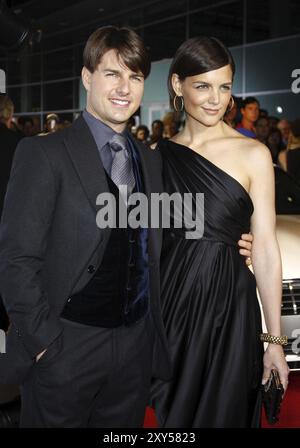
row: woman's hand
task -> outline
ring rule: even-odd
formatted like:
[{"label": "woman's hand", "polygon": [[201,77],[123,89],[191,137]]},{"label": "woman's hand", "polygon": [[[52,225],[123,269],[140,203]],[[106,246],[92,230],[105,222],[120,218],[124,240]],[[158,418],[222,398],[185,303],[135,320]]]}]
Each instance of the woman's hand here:
[{"label": "woman's hand", "polygon": [[288,376],[290,370],[285,359],[284,352],[282,346],[274,344],[269,344],[267,349],[265,352],[263,360],[264,365],[264,369],[262,381],[262,384],[265,384],[268,380],[270,376],[272,368],[278,371],[280,378],[282,384],[285,392],[286,392],[288,384]]},{"label": "woman's hand", "polygon": [[242,233],[241,238],[238,242],[239,248],[239,253],[244,256],[246,257],[246,262],[247,266],[250,266],[252,262],[251,260],[253,236],[249,233],[245,234],[243,234]]}]

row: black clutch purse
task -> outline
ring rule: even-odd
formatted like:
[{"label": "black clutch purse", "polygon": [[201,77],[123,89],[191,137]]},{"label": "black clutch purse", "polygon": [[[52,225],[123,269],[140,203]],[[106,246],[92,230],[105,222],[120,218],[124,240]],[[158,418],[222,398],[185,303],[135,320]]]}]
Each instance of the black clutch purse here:
[{"label": "black clutch purse", "polygon": [[262,385],[262,393],[263,403],[267,420],[269,424],[275,424],[279,419],[280,408],[282,401],[284,392],[283,385],[281,384],[279,375],[277,370],[272,370],[270,377],[266,384]]}]

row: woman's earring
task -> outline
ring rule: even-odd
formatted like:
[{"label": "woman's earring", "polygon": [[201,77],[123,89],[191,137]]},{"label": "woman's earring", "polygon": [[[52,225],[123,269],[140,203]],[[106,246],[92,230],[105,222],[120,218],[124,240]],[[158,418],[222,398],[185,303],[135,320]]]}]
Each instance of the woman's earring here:
[{"label": "woman's earring", "polygon": [[[175,95],[174,100],[173,98],[173,102],[174,110],[177,112],[179,112],[183,111],[184,107],[184,101],[182,96]],[[180,108],[177,108],[177,106],[176,101],[178,97],[181,101],[181,103]]]},{"label": "woman's earring", "polygon": [[231,97],[230,99],[231,103],[231,107],[230,105],[229,111],[231,111],[233,109],[235,102],[232,96]]}]

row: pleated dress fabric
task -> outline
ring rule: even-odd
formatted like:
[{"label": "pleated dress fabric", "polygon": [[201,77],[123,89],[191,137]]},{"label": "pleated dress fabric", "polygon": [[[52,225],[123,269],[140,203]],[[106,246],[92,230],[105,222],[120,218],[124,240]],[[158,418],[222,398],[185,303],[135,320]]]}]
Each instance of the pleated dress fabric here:
[{"label": "pleated dress fabric", "polygon": [[[253,212],[253,204],[248,193],[239,182],[207,159],[186,146],[163,139],[159,146],[163,161],[165,193],[191,193],[195,199],[195,193],[204,193],[204,231],[202,239],[187,239],[184,219],[181,228],[172,227],[164,230],[164,241],[162,257],[161,290],[162,311],[173,365],[173,379],[167,383],[156,379],[152,386],[152,403],[161,427],[190,428],[194,427],[221,428],[260,427],[261,405],[260,387],[262,372],[263,346],[258,337],[261,332],[261,314],[256,292],[255,277],[246,265],[244,257],[240,255],[237,243],[242,233],[248,232],[250,228],[250,219]],[[174,217],[171,210],[171,223]]]}]

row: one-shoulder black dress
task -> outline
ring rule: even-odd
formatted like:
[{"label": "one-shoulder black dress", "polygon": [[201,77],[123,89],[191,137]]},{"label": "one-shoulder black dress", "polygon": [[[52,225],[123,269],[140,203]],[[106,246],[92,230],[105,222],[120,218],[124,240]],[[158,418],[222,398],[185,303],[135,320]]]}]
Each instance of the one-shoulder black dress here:
[{"label": "one-shoulder black dress", "polygon": [[161,427],[218,427],[222,428],[259,427],[261,410],[260,386],[263,368],[263,345],[258,337],[261,332],[261,314],[256,292],[255,277],[246,265],[244,257],[240,255],[237,243],[242,233],[247,233],[250,228],[250,219],[253,212],[253,204],[248,193],[238,181],[204,157],[184,145],[165,140],[158,145],[163,161],[165,193],[204,193],[204,237],[197,239],[187,239],[185,227],[165,229],[161,273],[162,288],[161,292],[162,310],[173,366],[173,379],[169,382],[155,380],[152,387],[152,402]]}]

